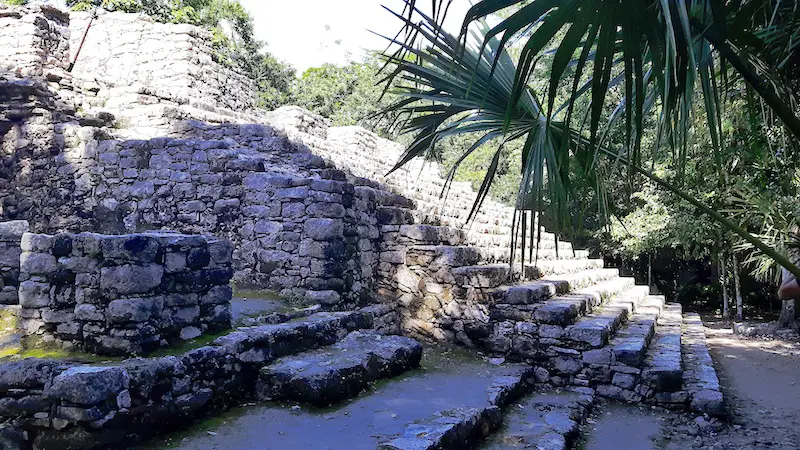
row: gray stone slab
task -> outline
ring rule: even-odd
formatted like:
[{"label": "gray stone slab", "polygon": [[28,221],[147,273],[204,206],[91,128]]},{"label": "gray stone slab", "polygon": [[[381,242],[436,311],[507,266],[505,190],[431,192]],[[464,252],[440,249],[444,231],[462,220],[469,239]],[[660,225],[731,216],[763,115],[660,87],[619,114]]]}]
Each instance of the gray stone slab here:
[{"label": "gray stone slab", "polygon": [[379,379],[396,375],[419,365],[422,354],[422,346],[412,339],[398,336],[384,336],[372,333],[354,332],[333,346],[280,359],[273,364],[261,369],[256,389],[258,397],[262,400],[296,400],[320,406],[326,406],[356,395],[370,383]]}]

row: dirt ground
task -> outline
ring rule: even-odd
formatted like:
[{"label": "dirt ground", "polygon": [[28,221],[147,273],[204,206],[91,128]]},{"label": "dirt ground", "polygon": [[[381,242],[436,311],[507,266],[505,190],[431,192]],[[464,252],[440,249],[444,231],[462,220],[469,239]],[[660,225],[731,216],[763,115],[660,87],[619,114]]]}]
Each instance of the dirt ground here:
[{"label": "dirt ground", "polygon": [[729,423],[723,424],[701,418],[678,416],[672,418],[664,430],[667,449],[701,448],[706,449],[800,449],[800,343],[777,340],[741,339],[734,335],[729,327],[704,317],[707,327],[708,343],[724,392],[731,418]]}]

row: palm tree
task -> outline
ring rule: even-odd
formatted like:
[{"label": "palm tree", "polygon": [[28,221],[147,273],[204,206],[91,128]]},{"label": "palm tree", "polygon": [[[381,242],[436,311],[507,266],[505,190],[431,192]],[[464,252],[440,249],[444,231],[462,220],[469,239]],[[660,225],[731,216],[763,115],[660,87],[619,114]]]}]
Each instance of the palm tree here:
[{"label": "palm tree", "polygon": [[[439,141],[452,135],[476,134],[475,144],[466,149],[449,175],[450,181],[461,161],[487,142],[499,142],[470,216],[476,212],[486,195],[507,142],[523,139],[522,176],[516,204],[519,213],[514,225],[524,229],[528,211],[540,212],[547,207],[555,228],[569,228],[568,205],[573,194],[571,181],[580,176],[597,187],[598,198],[605,200],[598,160],[606,157],[628,171],[631,179],[642,176],[681,198],[799,277],[800,269],[794,262],[681,187],[682,168],[688,157],[713,157],[718,161],[720,187],[725,177],[719,150],[722,146],[721,116],[724,94],[733,74],[742,78],[782,122],[791,135],[800,138],[800,120],[794,115],[792,93],[784,90],[771,59],[789,58],[796,48],[791,43],[796,36],[775,31],[776,8],[767,27],[758,25],[755,18],[773,11],[768,0],[586,0],[480,0],[467,12],[459,37],[444,31],[442,25],[451,0],[433,0],[433,14],[427,15],[415,7],[415,0],[406,0],[405,10],[394,14],[403,22],[403,28],[393,40],[395,52],[385,52],[387,79],[403,82],[402,99],[385,110],[405,119],[401,128],[415,137],[396,167],[418,156],[428,156]],[[691,155],[687,144],[694,102],[702,101],[714,155]],[[662,146],[674,150],[675,179],[660,178],[647,169],[647,160]],[[543,61],[550,61],[547,94],[540,96],[530,84],[534,72]],[[516,7],[494,26],[487,26],[485,17]],[[617,148],[610,148],[610,130],[621,130],[625,137]],[[654,149],[643,151],[643,136],[655,133]],[[567,88],[567,102],[556,106],[559,89]],[[792,10],[780,16],[800,23]],[[529,226],[527,231],[532,241],[539,226]],[[517,62],[509,53],[511,47],[520,50]],[[613,92],[619,92],[618,101],[612,101]]]}]

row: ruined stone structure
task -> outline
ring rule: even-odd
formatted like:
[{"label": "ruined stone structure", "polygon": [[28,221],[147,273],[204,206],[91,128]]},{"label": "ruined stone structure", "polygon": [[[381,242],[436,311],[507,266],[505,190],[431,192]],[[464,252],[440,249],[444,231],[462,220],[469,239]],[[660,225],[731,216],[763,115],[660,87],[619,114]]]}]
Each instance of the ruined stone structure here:
[{"label": "ruined stone structure", "polygon": [[26,340],[68,348],[74,347],[95,353],[133,355],[142,354],[180,339],[192,339],[204,333],[229,329],[231,325],[230,303],[232,292],[228,283],[232,276],[230,243],[198,236],[152,232],[135,235],[101,235],[90,233],[50,235],[24,234],[22,244],[19,303],[22,308],[20,326]]},{"label": "ruined stone structure", "polygon": [[[0,71],[1,220],[27,220],[33,232],[22,241],[21,279],[14,281],[14,239],[9,238],[3,271],[7,294],[21,280],[20,305],[9,306],[21,328],[46,340],[106,353],[139,353],[156,344],[218,328],[229,319],[227,280],[231,275],[238,286],[272,290],[317,308],[259,318],[205,346],[180,355],[130,360],[102,367],[36,359],[0,364],[0,444],[12,448],[52,448],[96,442],[99,446],[140,439],[246,399],[284,399],[324,405],[358,394],[368,383],[403,372],[421,362],[418,343],[394,334],[461,344],[522,365],[508,365],[511,373],[490,382],[483,406],[443,412],[376,441],[384,448],[467,448],[498,427],[509,405],[521,398],[544,422],[535,434],[508,437],[516,442],[567,446],[598,396],[722,415],[723,400],[698,318],[656,296],[551,233],[543,233],[536,262],[509,265],[513,209],[488,200],[472,225],[465,222],[475,194],[467,183],[453,183],[445,203],[439,197],[446,183],[437,166],[416,161],[387,176],[402,148],[359,127],[333,127],[323,118],[293,106],[266,113],[253,108],[249,81],[215,61],[205,32],[191,26],[158,24],[130,14],[102,14],[94,23],[72,74],[64,72],[86,27],[87,14],[65,14],[47,7],[0,8],[0,49],[16,48],[7,71]],[[154,233],[163,229],[231,241],[223,252],[213,239]],[[570,418],[562,424],[544,423],[549,410]],[[120,243],[144,242],[135,253]]]}]

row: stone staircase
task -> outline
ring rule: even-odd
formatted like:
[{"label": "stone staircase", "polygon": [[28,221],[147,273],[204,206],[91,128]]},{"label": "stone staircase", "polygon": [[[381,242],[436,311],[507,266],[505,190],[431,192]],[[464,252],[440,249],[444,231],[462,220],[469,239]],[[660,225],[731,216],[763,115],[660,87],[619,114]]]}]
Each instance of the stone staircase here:
[{"label": "stone staircase", "polygon": [[[355,311],[307,312],[300,315],[270,315],[262,325],[242,327],[204,347],[177,357],[187,368],[191,388],[185,388],[185,377],[172,384],[173,394],[167,405],[148,388],[152,381],[133,361],[121,364],[130,374],[131,405],[123,408],[143,415],[136,422],[153,428],[143,435],[171,430],[189,417],[223,409],[238,400],[251,398],[289,408],[287,402],[337,408],[375,396],[374,384],[383,379],[391,387],[420,372],[411,370],[427,364],[424,349],[415,339],[392,335],[401,333],[433,340],[461,343],[500,358],[502,374],[485,377],[486,384],[471,386],[453,374],[425,381],[426,389],[436,391],[451,383],[463,384],[482,400],[451,404],[426,416],[415,415],[399,429],[371,438],[374,445],[384,449],[473,448],[485,442],[486,448],[570,448],[597,397],[678,407],[715,415],[722,415],[722,398],[697,316],[683,316],[679,305],[670,304],[602,263],[550,233],[543,233],[534,263],[509,265],[501,246],[508,237],[499,224],[482,223],[480,235],[434,221],[417,210],[419,199],[412,200],[375,181],[353,176],[354,188],[375,198],[377,220],[383,237],[376,300],[382,301]],[[180,421],[163,420],[165,412],[181,410]],[[158,359],[145,361],[156,366],[169,363]]]}]

